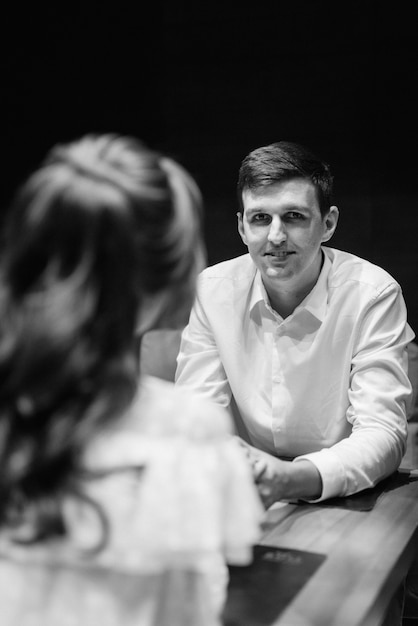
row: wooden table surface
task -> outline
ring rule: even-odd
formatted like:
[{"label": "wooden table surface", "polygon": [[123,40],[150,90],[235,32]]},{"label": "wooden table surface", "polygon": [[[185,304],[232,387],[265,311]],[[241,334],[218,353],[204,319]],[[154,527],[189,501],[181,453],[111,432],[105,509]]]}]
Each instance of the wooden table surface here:
[{"label": "wooden table surface", "polygon": [[[414,556],[417,537],[418,517],[418,471],[402,469],[379,491],[371,510],[358,510],[346,508],[342,498],[339,506],[307,504],[276,504],[268,511],[265,528],[261,543],[266,545],[325,554],[326,559],[273,624],[279,626],[374,626],[380,623],[393,594],[406,574]],[[361,504],[361,494],[356,501]]]}]

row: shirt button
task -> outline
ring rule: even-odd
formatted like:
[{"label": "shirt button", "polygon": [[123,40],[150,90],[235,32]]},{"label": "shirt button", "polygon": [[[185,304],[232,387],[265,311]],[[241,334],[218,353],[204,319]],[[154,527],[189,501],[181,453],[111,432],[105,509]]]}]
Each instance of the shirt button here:
[{"label": "shirt button", "polygon": [[278,376],[274,376],[273,378],[273,382],[275,383],[279,383],[281,382],[281,378]]}]

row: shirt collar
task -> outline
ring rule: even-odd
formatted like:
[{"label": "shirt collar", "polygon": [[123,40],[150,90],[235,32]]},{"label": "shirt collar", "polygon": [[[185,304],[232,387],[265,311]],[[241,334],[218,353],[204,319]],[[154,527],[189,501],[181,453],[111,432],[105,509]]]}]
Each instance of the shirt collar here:
[{"label": "shirt collar", "polygon": [[[297,309],[305,309],[322,322],[325,316],[327,306],[328,294],[327,286],[329,273],[331,268],[331,261],[326,253],[322,248],[323,258],[323,265],[317,281],[310,293],[306,296]],[[256,273],[250,298],[250,312],[258,303],[263,302],[270,310],[269,300],[259,270]]]}]

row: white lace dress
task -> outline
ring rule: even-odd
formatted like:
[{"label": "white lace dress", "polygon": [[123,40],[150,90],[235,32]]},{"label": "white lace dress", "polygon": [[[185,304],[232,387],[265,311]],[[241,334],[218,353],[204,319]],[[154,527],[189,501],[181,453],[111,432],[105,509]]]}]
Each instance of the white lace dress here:
[{"label": "white lace dress", "polygon": [[65,514],[69,535],[67,540],[29,548],[11,545],[5,533],[0,536],[0,601],[2,626],[169,626],[214,626],[219,624],[227,583],[226,563],[243,564],[251,560],[251,546],[257,542],[264,511],[257,496],[243,452],[233,437],[229,416],[222,410],[165,381],[146,378],[129,412],[110,429],[97,438],[87,451],[85,460],[88,467],[100,471],[101,477],[86,483],[86,491],[103,509],[109,522],[108,544],[96,556],[87,556],[85,550],[98,538],[98,518],[90,508],[70,500],[66,501]]}]

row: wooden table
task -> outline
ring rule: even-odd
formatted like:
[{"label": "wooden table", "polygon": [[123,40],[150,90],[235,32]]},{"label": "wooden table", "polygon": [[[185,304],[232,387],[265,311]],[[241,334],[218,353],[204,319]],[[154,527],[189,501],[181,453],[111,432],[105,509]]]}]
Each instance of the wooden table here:
[{"label": "wooden table", "polygon": [[[380,624],[392,596],[405,576],[414,556],[417,539],[418,515],[418,471],[400,470],[389,482],[385,481],[375,494],[373,508],[366,511],[345,508],[343,499],[336,501],[337,506],[306,504],[276,504],[268,511],[264,534],[260,543],[281,548],[303,550],[326,555],[326,559],[273,624],[279,626],[374,626]],[[355,496],[361,507],[361,498],[373,492],[367,492],[362,496]]]}]

